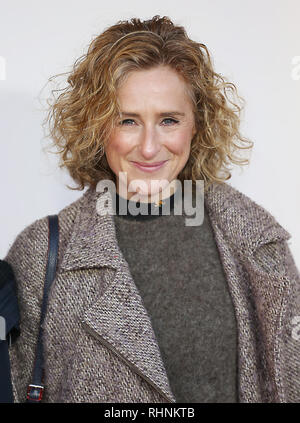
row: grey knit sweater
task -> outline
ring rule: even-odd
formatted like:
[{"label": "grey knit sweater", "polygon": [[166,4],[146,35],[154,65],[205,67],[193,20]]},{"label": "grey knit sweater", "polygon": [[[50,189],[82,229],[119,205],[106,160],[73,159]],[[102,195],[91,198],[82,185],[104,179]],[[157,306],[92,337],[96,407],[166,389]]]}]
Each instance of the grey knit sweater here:
[{"label": "grey knit sweater", "polygon": [[[129,265],[130,271],[139,291],[152,323],[168,376],[171,387],[177,402],[237,402],[237,331],[234,310],[207,212],[205,211],[203,224],[199,226],[185,226],[183,215],[174,215],[173,204],[174,195],[164,202],[169,202],[171,207],[171,215],[150,215],[151,205],[142,204],[149,207],[149,215],[120,215],[117,207],[115,216],[116,234],[120,248]],[[117,206],[119,200],[127,207],[133,203],[117,195]]]}]

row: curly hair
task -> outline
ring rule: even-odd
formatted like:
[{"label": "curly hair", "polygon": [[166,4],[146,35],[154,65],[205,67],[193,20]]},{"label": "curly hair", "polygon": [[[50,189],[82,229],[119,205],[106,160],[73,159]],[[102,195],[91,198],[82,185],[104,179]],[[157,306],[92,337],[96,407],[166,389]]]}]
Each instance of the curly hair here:
[{"label": "curly hair", "polygon": [[223,182],[231,177],[229,166],[233,163],[239,165],[248,164],[249,160],[239,156],[240,150],[252,148],[253,142],[243,137],[239,131],[240,123],[241,103],[245,101],[239,96],[235,85],[213,70],[212,60],[206,46],[189,38],[184,27],[174,25],[169,18],[156,15],[152,19],[143,21],[137,18],[126,21],[120,21],[108,28],[90,43],[87,53],[76,60],[67,80],[68,84],[64,89],[51,91],[63,91],[50,106],[49,112],[44,122],[49,124],[49,134],[58,150],[61,160],[58,167],[65,167],[78,186],[70,189],[83,190],[85,186],[96,187],[98,181],[104,178],[115,180],[115,176],[109,166],[105,154],[105,147],[120,115],[117,97],[117,89],[131,71],[147,69],[162,65],[170,67],[175,70],[184,78],[194,109],[196,133],[191,141],[191,149],[189,159],[177,178],[182,181],[203,179],[206,187],[213,182]]}]

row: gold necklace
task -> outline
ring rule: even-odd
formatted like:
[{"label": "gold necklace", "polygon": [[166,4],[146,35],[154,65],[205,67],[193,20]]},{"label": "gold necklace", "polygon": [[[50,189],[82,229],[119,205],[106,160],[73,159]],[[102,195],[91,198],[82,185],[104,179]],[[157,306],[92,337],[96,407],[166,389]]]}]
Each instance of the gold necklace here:
[{"label": "gold necklace", "polygon": [[162,200],[159,200],[159,201],[155,203],[155,207],[158,207],[166,203]]}]

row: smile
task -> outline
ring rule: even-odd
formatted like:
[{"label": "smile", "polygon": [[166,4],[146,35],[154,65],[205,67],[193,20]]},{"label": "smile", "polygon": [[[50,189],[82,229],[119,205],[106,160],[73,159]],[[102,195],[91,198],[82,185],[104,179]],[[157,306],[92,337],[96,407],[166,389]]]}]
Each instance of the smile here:
[{"label": "smile", "polygon": [[152,163],[147,164],[147,163],[136,162],[132,162],[134,166],[141,170],[145,172],[151,172],[156,171],[162,167],[168,160],[165,161]]}]

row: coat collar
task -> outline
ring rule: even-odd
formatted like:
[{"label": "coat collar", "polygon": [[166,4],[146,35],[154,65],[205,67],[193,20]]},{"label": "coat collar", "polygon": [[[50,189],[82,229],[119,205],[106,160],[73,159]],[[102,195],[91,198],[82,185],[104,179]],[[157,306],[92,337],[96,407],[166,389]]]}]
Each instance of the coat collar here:
[{"label": "coat collar", "polygon": [[246,254],[251,255],[261,246],[270,242],[289,239],[291,236],[275,219],[270,213],[247,196],[226,183],[218,184],[214,183],[206,193],[205,203],[212,221],[212,225],[214,230],[218,227],[232,246]]},{"label": "coat collar", "polygon": [[[278,223],[272,215],[244,194],[226,183],[220,184],[213,183],[205,194],[205,204],[211,218],[213,229],[217,226],[224,234],[227,239],[232,245],[250,255],[261,245],[274,241],[290,239],[291,235]],[[109,216],[100,216],[96,211],[97,203],[102,194],[93,189],[89,188],[83,195],[81,199],[81,206],[75,220],[72,235],[61,265],[61,270],[72,270],[86,267],[109,266],[118,269],[121,262],[125,262],[117,243],[113,218]]]},{"label": "coat collar", "polygon": [[[102,194],[90,188],[82,195],[79,211],[76,216],[72,233],[58,272],[72,271],[78,269],[103,267],[107,266],[115,269],[115,276],[110,282],[107,290],[91,308],[87,309],[83,318],[83,323],[114,351],[170,401],[175,402],[174,396],[170,388],[167,375],[160,354],[159,348],[152,327],[151,322],[125,260],[117,242],[113,217],[109,215],[101,216],[97,211],[97,202]],[[289,238],[290,234],[280,226],[271,215],[239,191],[225,184],[213,184],[205,194],[205,203],[210,216],[213,229],[221,230],[227,240],[236,248],[243,251],[247,255],[251,255],[261,245],[276,240]]]}]

